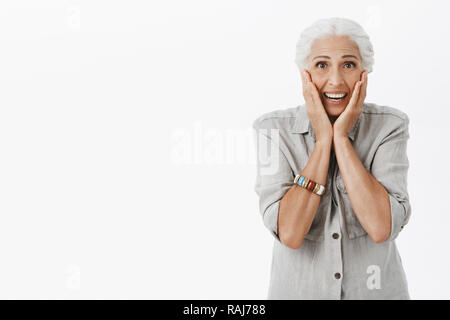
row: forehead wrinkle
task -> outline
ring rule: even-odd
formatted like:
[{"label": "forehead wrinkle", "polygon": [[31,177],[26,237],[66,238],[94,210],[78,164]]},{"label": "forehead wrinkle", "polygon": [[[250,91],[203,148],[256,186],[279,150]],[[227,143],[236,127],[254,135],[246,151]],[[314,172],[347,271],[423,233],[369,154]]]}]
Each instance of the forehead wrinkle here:
[{"label": "forehead wrinkle", "polygon": [[328,39],[317,39],[312,45],[310,51],[310,57],[314,57],[319,55],[330,56],[334,56],[336,51],[336,54],[341,56],[346,55],[352,55],[356,56],[358,61],[361,61],[360,55],[359,48],[353,41],[349,40],[343,40],[348,43],[337,43]]},{"label": "forehead wrinkle", "polygon": [[[347,54],[342,56],[338,59],[347,59],[352,58],[358,60],[360,60],[359,57],[356,56],[352,54],[353,55]],[[314,60],[320,58],[327,59],[331,59],[331,57],[324,55],[320,55],[315,57],[311,60]]]},{"label": "forehead wrinkle", "polygon": [[[320,50],[312,52],[311,51],[310,57],[310,61],[314,61],[316,59],[320,57],[321,58],[328,59],[324,57],[328,57],[331,59],[329,60],[334,60],[341,61],[347,59],[355,59],[359,62],[363,61],[362,60],[360,56],[359,51],[357,52],[345,50],[338,50],[342,52],[330,54],[332,53],[331,52],[328,48],[324,50]],[[355,57],[350,57],[350,56],[354,56]]]}]

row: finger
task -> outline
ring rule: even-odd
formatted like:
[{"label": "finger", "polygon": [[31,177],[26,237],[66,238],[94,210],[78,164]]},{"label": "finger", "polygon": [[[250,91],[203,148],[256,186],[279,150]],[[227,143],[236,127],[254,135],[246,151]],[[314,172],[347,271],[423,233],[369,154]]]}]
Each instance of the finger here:
[{"label": "finger", "polygon": [[308,81],[305,76],[304,72],[303,71],[301,72],[302,76],[302,81],[303,91],[303,95],[305,99],[305,103],[306,102],[310,103],[311,98],[310,95],[310,90]]},{"label": "finger", "polygon": [[309,70],[304,69],[306,70],[304,70],[305,74],[306,77],[309,82],[312,82],[311,74],[307,71]]},{"label": "finger", "polygon": [[314,83],[310,82],[311,86],[311,88],[310,92],[313,100],[315,104],[319,106],[320,105],[322,104],[317,88]]},{"label": "finger", "polygon": [[311,74],[305,69],[305,76],[310,86],[309,92],[310,91],[311,98],[315,105],[320,106],[322,106],[322,109],[325,110],[323,106],[322,100],[321,100],[319,92],[316,86],[312,80]]},{"label": "finger", "polygon": [[348,106],[352,109],[356,106],[356,102],[359,101],[360,91],[361,85],[361,81],[358,81],[355,85],[352,96],[349,102]]},{"label": "finger", "polygon": [[313,89],[313,84],[311,82],[307,82],[307,92],[308,102],[314,104]]},{"label": "finger", "polygon": [[367,84],[368,74],[368,72],[366,71],[364,71],[362,77],[361,81],[363,86]]},{"label": "finger", "polygon": [[368,81],[368,73],[369,72],[365,71],[363,76],[363,80],[361,85],[359,97],[358,102],[358,106],[362,106],[366,96],[367,85]]},{"label": "finger", "polygon": [[367,76],[369,76],[369,72],[366,71],[365,75],[364,73],[364,81],[363,85],[364,84],[363,88],[366,89],[367,87],[367,82],[369,81],[369,77]]},{"label": "finger", "polygon": [[311,81],[311,77],[309,73],[305,68],[304,70],[304,75],[306,83],[306,85],[309,97],[311,101],[311,102],[315,102],[315,96],[314,94],[316,90],[315,84]]},{"label": "finger", "polygon": [[310,102],[310,95],[309,91],[310,91],[308,82],[305,75],[305,69],[304,69],[299,73],[301,73],[302,85],[303,91],[303,95],[306,103],[309,104]]},{"label": "finger", "polygon": [[304,90],[304,92],[308,90],[308,81],[306,77],[305,71],[303,70],[302,69],[301,75],[303,88]]},{"label": "finger", "polygon": [[300,73],[301,74],[301,78],[303,91],[305,91],[306,87],[306,82],[305,77],[303,69]]},{"label": "finger", "polygon": [[312,97],[314,92],[314,91],[316,88],[313,82],[312,81],[310,73],[305,69],[303,71],[304,78],[311,95]]},{"label": "finger", "polygon": [[308,87],[308,91],[310,98],[310,99],[314,106],[318,106],[316,107],[322,106],[321,110],[325,111],[316,86],[315,85],[312,81],[311,74],[307,71],[309,70],[304,69],[304,75],[307,82]]}]

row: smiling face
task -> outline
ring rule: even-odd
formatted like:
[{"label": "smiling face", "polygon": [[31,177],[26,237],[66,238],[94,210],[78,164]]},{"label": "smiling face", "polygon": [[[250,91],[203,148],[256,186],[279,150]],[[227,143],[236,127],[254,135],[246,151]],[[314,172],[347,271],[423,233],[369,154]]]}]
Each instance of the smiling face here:
[{"label": "smiling face", "polygon": [[333,121],[344,111],[350,100],[356,82],[360,80],[362,71],[362,59],[360,55],[358,46],[347,36],[332,36],[322,39],[318,39],[313,42],[308,60],[308,70],[311,75],[311,79],[318,89],[323,105],[329,117]]}]

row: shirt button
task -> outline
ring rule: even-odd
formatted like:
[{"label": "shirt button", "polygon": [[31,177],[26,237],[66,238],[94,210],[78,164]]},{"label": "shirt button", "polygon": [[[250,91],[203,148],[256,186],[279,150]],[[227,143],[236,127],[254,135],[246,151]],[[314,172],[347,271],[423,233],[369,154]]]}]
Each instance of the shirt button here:
[{"label": "shirt button", "polygon": [[340,279],[341,278],[341,274],[339,273],[335,273],[334,275],[336,279]]},{"label": "shirt button", "polygon": [[332,237],[335,239],[338,239],[339,238],[339,234],[337,233],[333,233]]}]

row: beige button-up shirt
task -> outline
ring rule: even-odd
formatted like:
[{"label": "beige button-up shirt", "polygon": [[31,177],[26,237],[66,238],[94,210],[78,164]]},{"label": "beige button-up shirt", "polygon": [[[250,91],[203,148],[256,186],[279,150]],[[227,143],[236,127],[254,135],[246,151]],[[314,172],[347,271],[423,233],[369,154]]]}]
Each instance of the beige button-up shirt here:
[{"label": "beige button-up shirt", "polygon": [[329,168],[326,184],[326,192],[322,196],[311,227],[299,249],[292,249],[281,243],[277,230],[278,211],[281,199],[294,183],[295,176],[300,173],[306,165],[315,145],[315,134],[307,114],[305,105],[266,113],[254,121],[253,126],[256,134],[258,166],[255,190],[259,198],[259,210],[265,226],[274,237],[273,251],[268,299],[410,299],[406,278],[395,242],[396,237],[409,220],[411,210],[407,188],[407,174],[409,163],[407,156],[407,147],[409,118],[405,113],[395,108],[368,103],[364,103],[363,111],[349,134],[352,145],[366,169],[383,185],[389,194],[391,213],[391,234],[389,239],[381,243],[374,243],[359,222],[352,208],[333,150],[331,151]]}]

